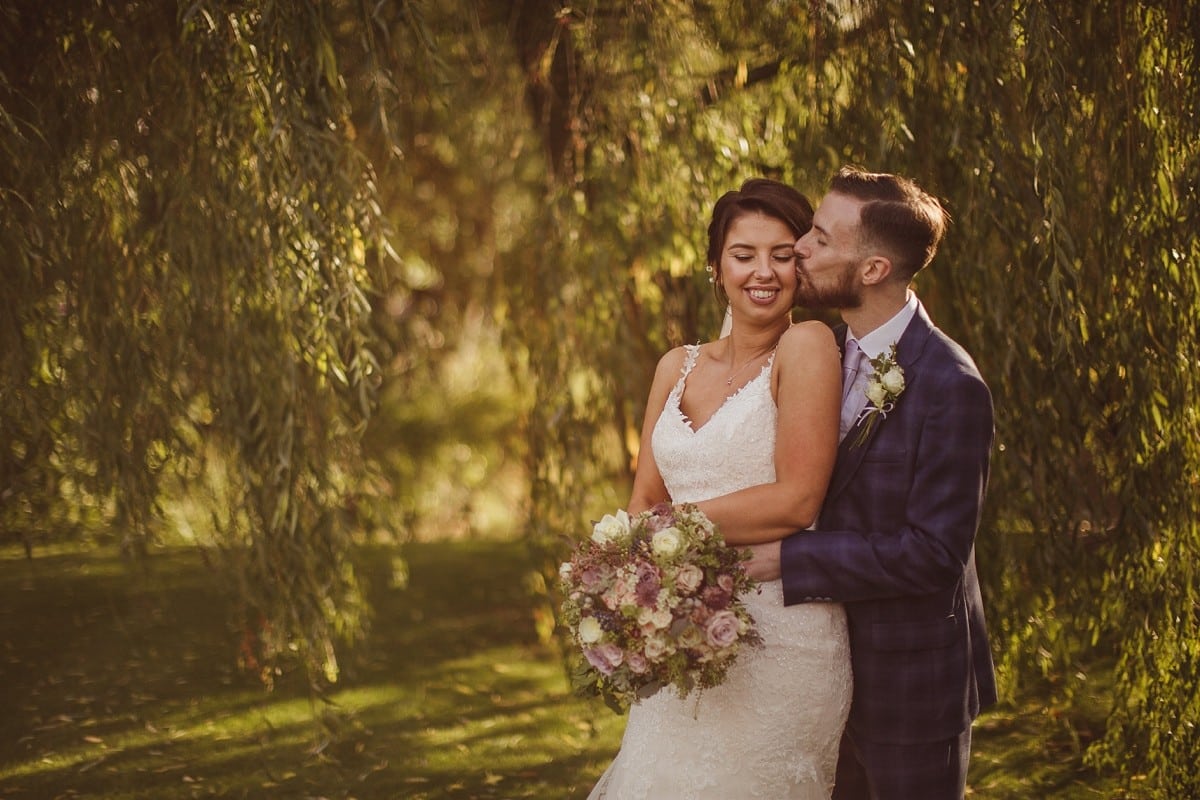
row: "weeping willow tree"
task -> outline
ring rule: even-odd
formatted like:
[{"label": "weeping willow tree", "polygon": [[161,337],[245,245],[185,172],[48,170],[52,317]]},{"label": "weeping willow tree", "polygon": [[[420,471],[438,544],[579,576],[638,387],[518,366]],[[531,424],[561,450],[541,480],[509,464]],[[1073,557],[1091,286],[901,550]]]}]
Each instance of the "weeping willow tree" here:
[{"label": "weeping willow tree", "polygon": [[[238,598],[243,661],[269,682],[284,657],[298,657],[315,681],[337,679],[336,643],[361,632],[365,610],[357,578],[346,557],[350,503],[361,468],[357,436],[373,404],[379,369],[372,351],[371,295],[387,251],[375,175],[352,118],[380,121],[368,99],[382,100],[378,39],[390,34],[368,10],[315,3],[146,3],[7,4],[0,14],[0,215],[0,248],[5,254],[5,301],[0,308],[0,431],[0,526],[31,541],[77,536],[105,522],[127,552],[144,552],[156,533],[165,497],[191,493],[201,510],[195,537],[215,552]],[[348,85],[339,70],[337,51],[357,56],[359,83]],[[386,121],[373,127],[376,136],[387,136]]]},{"label": "weeping willow tree", "polygon": [[[130,552],[150,543],[162,499],[185,485],[211,519],[205,528],[240,596],[247,659],[269,674],[279,655],[295,647],[316,675],[336,675],[335,642],[360,630],[367,610],[346,550],[365,486],[360,435],[382,371],[390,404],[427,390],[462,330],[500,325],[514,376],[531,378],[523,441],[504,445],[529,456],[529,542],[551,568],[588,519],[626,501],[652,365],[668,346],[711,337],[721,315],[703,278],[704,229],[713,199],[751,175],[775,175],[817,198],[833,170],[847,161],[911,175],[943,199],[956,220],[941,255],[917,288],[939,322],[974,353],[997,398],[999,444],[979,554],[997,651],[1007,689],[1043,679],[1067,712],[1090,669],[1111,669],[1115,683],[1107,729],[1086,754],[1162,797],[1194,796],[1200,662],[1197,385],[1200,321],[1196,242],[1200,9],[1182,0],[1085,4],[736,3],[509,0],[482,4],[260,3],[7,4],[0,12],[0,248],[8,258],[0,317],[0,527],[34,541],[109,522]],[[425,416],[376,415],[376,440],[428,430]],[[393,455],[393,480],[408,481],[425,449]]]},{"label": "weeping willow tree", "polygon": [[1145,781],[1157,798],[1197,795],[1200,705],[1193,687],[1200,670],[1200,530],[1195,515],[1200,473],[1197,386],[1200,349],[1196,181],[1200,144],[1197,85],[1200,12],[1191,3],[1013,4],[771,4],[756,8],[680,2],[649,8],[599,2],[568,7],[545,2],[513,4],[522,18],[519,54],[530,75],[527,106],[543,132],[548,172],[545,212],[535,224],[516,295],[540,298],[541,313],[512,317],[509,328],[527,346],[538,393],[529,421],[534,495],[533,537],[551,561],[591,515],[623,502],[636,455],[636,432],[654,357],[668,346],[712,335],[716,314],[704,292],[701,237],[707,208],[719,193],[753,174],[773,174],[819,195],[826,176],[845,161],[911,175],[944,199],[956,222],[938,262],[918,288],[938,320],[974,353],[997,398],[999,447],[979,553],[1003,677],[1010,692],[1025,678],[1046,677],[1067,708],[1091,665],[1113,664],[1114,689],[1106,734],[1086,750],[1090,762]]},{"label": "weeping willow tree", "polygon": [[[980,543],[1006,678],[1050,674],[1069,703],[1085,665],[1116,658],[1114,698],[1106,736],[1087,751],[1092,763],[1116,765],[1129,777],[1145,773],[1162,797],[1192,796],[1200,790],[1192,765],[1200,751],[1197,696],[1181,686],[1200,669],[1200,576],[1194,563],[1200,540],[1195,514],[1200,458],[1196,397],[1200,334],[1200,284],[1196,268],[1196,166],[1200,154],[1196,42],[1200,16],[1191,4],[1114,3],[1073,10],[999,3],[951,12],[887,8],[888,26],[876,36],[877,72],[863,83],[887,89],[839,127],[854,156],[923,177],[948,199],[959,228],[927,287],[940,317],[970,344],[997,395],[999,448],[988,523]],[[886,146],[853,130],[891,130]]]}]

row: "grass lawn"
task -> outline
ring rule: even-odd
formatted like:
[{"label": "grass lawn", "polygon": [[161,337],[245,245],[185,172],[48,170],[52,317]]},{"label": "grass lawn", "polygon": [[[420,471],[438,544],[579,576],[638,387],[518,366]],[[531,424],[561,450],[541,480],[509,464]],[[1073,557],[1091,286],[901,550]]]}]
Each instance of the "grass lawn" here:
[{"label": "grass lawn", "polygon": [[[110,550],[37,555],[29,562],[18,549],[0,551],[0,798],[373,798],[540,798],[583,798],[617,747],[624,722],[599,703],[572,697],[554,652],[537,644],[521,544],[486,541],[429,543],[361,553],[377,617],[367,647],[349,663],[329,708],[312,706],[298,676],[284,674],[271,694],[235,667],[237,633],[230,630],[224,602],[195,550],[169,550],[152,555],[144,569],[127,566]],[[1000,800],[1122,798],[1116,787],[1081,768],[1077,744],[1034,696],[986,715],[977,726],[970,796]],[[403,586],[392,586],[392,556],[403,553],[411,579]],[[312,719],[331,711],[338,734],[326,739]]]}]

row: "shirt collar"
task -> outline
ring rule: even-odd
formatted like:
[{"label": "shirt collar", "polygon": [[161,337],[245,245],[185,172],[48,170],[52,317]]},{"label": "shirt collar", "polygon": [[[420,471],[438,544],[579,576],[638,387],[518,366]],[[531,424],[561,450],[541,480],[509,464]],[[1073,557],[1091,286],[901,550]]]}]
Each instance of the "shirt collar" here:
[{"label": "shirt collar", "polygon": [[897,343],[916,313],[918,305],[917,297],[912,291],[908,291],[906,301],[903,307],[887,322],[858,339],[860,350],[870,358],[875,358],[890,349],[892,345]]}]

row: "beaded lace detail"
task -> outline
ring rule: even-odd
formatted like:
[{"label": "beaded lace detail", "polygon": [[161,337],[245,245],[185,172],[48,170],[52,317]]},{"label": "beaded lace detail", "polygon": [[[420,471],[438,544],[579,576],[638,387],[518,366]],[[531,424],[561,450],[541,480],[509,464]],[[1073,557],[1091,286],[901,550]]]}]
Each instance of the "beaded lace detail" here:
[{"label": "beaded lace detail", "polygon": [[[829,800],[840,738],[849,708],[851,677],[845,615],[840,604],[814,603],[784,608],[780,581],[762,584],[760,593],[745,598],[764,638],[764,647],[744,650],[722,685],[680,700],[672,691],[661,692],[631,708],[620,752],[592,792],[588,800],[729,800],[733,798],[770,798],[774,800]],[[682,373],[652,433],[652,446],[657,465],[674,502],[699,501],[774,480],[774,444],[777,412],[769,384],[773,355],[757,376],[733,395],[697,430],[682,412],[680,402],[700,347],[689,345]]]}]

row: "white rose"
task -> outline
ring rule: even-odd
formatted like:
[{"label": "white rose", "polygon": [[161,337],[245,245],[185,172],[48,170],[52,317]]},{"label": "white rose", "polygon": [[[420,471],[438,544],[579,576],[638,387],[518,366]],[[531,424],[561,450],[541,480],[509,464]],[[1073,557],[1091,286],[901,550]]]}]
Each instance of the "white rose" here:
[{"label": "white rose", "polygon": [[700,645],[705,639],[705,635],[696,626],[690,625],[678,635],[678,642],[681,647],[688,648],[694,648]]},{"label": "white rose", "polygon": [[656,629],[664,630],[670,626],[673,621],[673,616],[670,610],[666,608],[660,608],[653,611],[650,617],[650,622],[654,625]]},{"label": "white rose", "polygon": [[568,583],[572,577],[573,567],[570,562],[564,562],[560,565],[559,572],[560,580],[564,583]]},{"label": "white rose", "polygon": [[599,641],[603,635],[603,631],[598,621],[593,617],[585,617],[579,621],[578,634],[580,641],[586,644],[593,644]]},{"label": "white rose", "polygon": [[872,382],[867,385],[866,393],[868,400],[875,406],[881,408],[887,400],[887,391],[880,382]]},{"label": "white rose", "polygon": [[676,527],[668,527],[654,533],[650,543],[654,552],[659,557],[669,558],[677,554],[683,546],[683,535]]},{"label": "white rose", "polygon": [[665,656],[670,654],[672,650],[671,646],[664,640],[658,636],[651,636],[645,639],[643,650],[645,657],[652,662],[657,663]]},{"label": "white rose", "polygon": [[905,388],[905,382],[902,370],[898,367],[892,367],[881,377],[881,384],[891,395],[896,396],[900,394]]},{"label": "white rose", "polygon": [[628,535],[630,528],[630,522],[627,512],[622,509],[613,514],[607,514],[598,522],[594,524],[592,540],[598,543],[603,544]]}]

